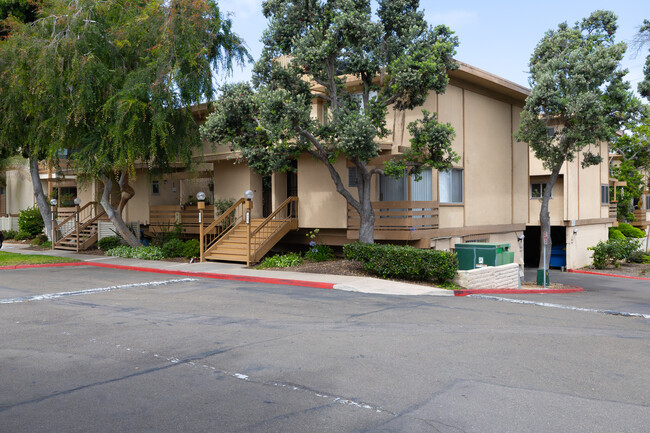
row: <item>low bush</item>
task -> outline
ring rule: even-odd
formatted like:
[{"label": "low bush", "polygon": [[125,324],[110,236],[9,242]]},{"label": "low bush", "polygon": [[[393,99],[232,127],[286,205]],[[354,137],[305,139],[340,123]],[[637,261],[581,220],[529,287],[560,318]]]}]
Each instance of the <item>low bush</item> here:
[{"label": "low bush", "polygon": [[343,246],[343,251],[345,259],[353,261],[365,262],[369,261],[373,254],[376,248],[382,248],[382,244],[377,244],[375,243],[371,244],[356,242],[352,242],[354,243],[347,244]]},{"label": "low bush", "polygon": [[408,246],[401,246],[377,244],[368,244],[355,243],[344,246],[344,253],[347,259],[361,261],[364,265],[364,269],[383,278],[394,278],[414,280],[431,280],[442,283],[452,280],[456,274],[458,266],[458,261],[455,254],[443,251],[416,248]]},{"label": "low bush", "polygon": [[624,239],[611,239],[606,242],[599,241],[596,246],[590,247],[587,249],[593,251],[592,261],[595,268],[602,269],[611,264],[616,267],[620,266],[619,262],[630,258],[640,248],[640,241],[632,238],[628,238]]},{"label": "low bush", "polygon": [[6,230],[8,231],[4,231],[3,233],[5,240],[14,239],[18,232],[14,230]]},{"label": "low bush", "polygon": [[140,259],[145,260],[160,260],[165,258],[161,248],[155,246],[141,247],[120,246],[106,251],[106,255],[119,257]]},{"label": "low bush", "polygon": [[163,244],[161,248],[163,253],[167,257],[179,257],[183,256],[184,248],[185,243],[179,239],[171,239]]},{"label": "low bush", "polygon": [[29,238],[32,238],[43,232],[44,227],[44,223],[38,207],[34,206],[34,207],[22,210],[19,214],[18,221],[18,225],[20,232],[26,233],[30,235]]},{"label": "low bush", "polygon": [[258,267],[259,269],[270,268],[274,268],[289,267],[298,266],[303,263],[303,259],[299,253],[288,253],[290,254],[278,255],[280,254],[269,257],[266,257]]},{"label": "low bush", "polygon": [[31,234],[26,232],[20,231],[14,237],[15,240],[25,240],[32,239],[33,237]]},{"label": "low bush", "polygon": [[166,243],[173,239],[179,239],[182,234],[183,228],[181,224],[175,224],[173,225],[169,224],[166,226],[161,226],[158,231],[154,232],[151,242],[152,246],[162,247]]},{"label": "low bush", "polygon": [[625,237],[630,238],[645,238],[645,235],[644,231],[626,223],[619,223],[618,229]]},{"label": "low bush", "polygon": [[315,262],[327,261],[334,259],[334,254],[332,249],[329,245],[321,244],[310,244],[310,248],[305,254],[305,259]]},{"label": "low bush", "polygon": [[115,236],[110,236],[103,238],[98,241],[98,248],[103,251],[107,251],[125,244],[120,236],[114,235]]},{"label": "low bush", "polygon": [[619,230],[613,227],[610,227],[609,230],[609,239],[617,239],[615,240],[625,239],[625,235]]},{"label": "low bush", "polygon": [[46,235],[42,233],[40,234],[39,234],[32,240],[31,245],[37,246],[41,246],[42,245],[46,242],[48,242],[48,240],[47,235]]},{"label": "low bush", "polygon": [[182,254],[182,256],[189,259],[200,256],[200,244],[198,239],[190,239],[184,243]]},{"label": "low bush", "polygon": [[627,260],[630,262],[635,263],[646,263],[650,261],[650,254],[646,253],[642,251],[635,251],[629,256]]}]

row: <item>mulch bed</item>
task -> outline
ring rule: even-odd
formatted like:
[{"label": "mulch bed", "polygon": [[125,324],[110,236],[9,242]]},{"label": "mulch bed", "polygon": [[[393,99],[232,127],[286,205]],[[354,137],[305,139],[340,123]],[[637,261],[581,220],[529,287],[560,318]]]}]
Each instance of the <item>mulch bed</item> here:
[{"label": "mulch bed", "polygon": [[580,269],[584,271],[603,273],[624,276],[641,277],[650,278],[650,264],[630,263],[623,263],[619,267],[609,266],[603,269],[599,269],[592,267],[587,267]]}]

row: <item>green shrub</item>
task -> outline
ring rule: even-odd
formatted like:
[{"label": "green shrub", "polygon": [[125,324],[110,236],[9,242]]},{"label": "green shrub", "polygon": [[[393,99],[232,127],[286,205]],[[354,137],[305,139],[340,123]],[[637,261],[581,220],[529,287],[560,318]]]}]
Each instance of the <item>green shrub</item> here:
[{"label": "green shrub", "polygon": [[140,259],[145,260],[160,260],[164,258],[164,255],[161,248],[155,246],[143,247],[120,246],[107,251],[106,250],[106,255],[119,257]]},{"label": "green shrub", "polygon": [[346,259],[364,262],[364,269],[385,278],[395,278],[415,280],[431,280],[443,283],[452,280],[456,274],[458,263],[457,257],[453,253],[435,250],[414,248],[409,246],[401,246],[377,244],[364,244],[357,242],[345,245],[343,249]]},{"label": "green shrub", "polygon": [[615,239],[619,240],[621,239],[625,239],[625,235],[619,230],[613,227],[610,227],[609,230],[609,239]]},{"label": "green shrub", "polygon": [[219,199],[215,200],[214,204],[216,216],[220,216],[221,215],[225,212],[231,207],[233,206],[236,201],[237,200],[230,198],[232,199]]},{"label": "green shrub", "polygon": [[182,256],[189,259],[200,256],[200,244],[198,239],[191,239],[186,241],[183,248]]},{"label": "green shrub", "polygon": [[275,256],[265,258],[262,262],[258,267],[259,269],[270,268],[274,268],[291,267],[298,266],[303,263],[303,259],[299,253],[288,253],[290,254],[278,255],[273,255]]},{"label": "green shrub", "polygon": [[312,245],[310,244],[310,248],[305,254],[305,259],[315,262],[327,261],[334,259],[334,254],[332,249],[329,245],[321,244],[320,245],[316,244]]},{"label": "green shrub", "polygon": [[109,236],[102,239],[98,241],[98,248],[103,251],[107,251],[125,244],[120,236],[115,235],[113,236]]},{"label": "green shrub", "polygon": [[165,257],[181,257],[183,254],[184,246],[184,242],[179,239],[171,239],[162,245],[162,251]]},{"label": "green shrub", "polygon": [[14,239],[18,232],[14,230],[6,230],[8,231],[4,231],[3,233],[5,240]]},{"label": "green shrub", "polygon": [[635,263],[644,263],[644,258],[648,255],[642,251],[639,250],[634,252],[626,259],[630,262]]},{"label": "green shrub", "polygon": [[31,234],[26,232],[20,231],[14,237],[15,240],[25,240],[32,239],[33,237]]},{"label": "green shrub", "polygon": [[39,234],[43,232],[44,227],[44,223],[38,207],[34,206],[34,207],[22,210],[19,215],[18,222],[18,226],[21,232],[27,233],[32,238]]},{"label": "green shrub", "polygon": [[42,233],[40,234],[39,234],[32,240],[31,245],[38,246],[39,246],[48,241],[47,235],[46,235]]},{"label": "green shrub", "polygon": [[353,261],[366,262],[370,260],[374,253],[375,249],[383,247],[381,246],[383,245],[374,243],[370,244],[357,242],[352,242],[354,243],[347,244],[343,246],[343,251],[345,259]]},{"label": "green shrub", "polygon": [[619,262],[630,258],[640,248],[640,241],[635,239],[628,238],[619,240],[613,239],[604,242],[600,241],[596,246],[590,247],[587,249],[593,251],[592,261],[595,268],[602,269],[610,264],[617,267],[621,264]]},{"label": "green shrub", "polygon": [[151,243],[152,246],[162,247],[166,243],[173,239],[180,239],[182,234],[183,228],[181,224],[176,224],[172,225],[168,224],[169,225],[160,227],[160,231],[154,232]]},{"label": "green shrub", "polygon": [[625,223],[619,223],[618,229],[625,237],[630,238],[645,238],[645,233],[641,230],[629,224]]}]

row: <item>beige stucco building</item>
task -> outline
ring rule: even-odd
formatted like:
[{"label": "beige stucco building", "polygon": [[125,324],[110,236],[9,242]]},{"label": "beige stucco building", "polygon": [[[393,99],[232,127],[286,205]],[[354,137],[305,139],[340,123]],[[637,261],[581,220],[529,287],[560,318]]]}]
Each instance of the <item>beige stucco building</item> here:
[{"label": "beige stucco building", "polygon": [[[381,154],[371,165],[379,166],[385,160],[400,154],[409,143],[410,136],[406,126],[421,115],[422,109],[438,113],[439,121],[451,123],[456,132],[452,147],[461,158],[451,171],[441,173],[429,170],[418,183],[407,177],[400,180],[377,176],[373,180],[373,203],[376,213],[375,240],[382,242],[406,243],[423,248],[453,250],[456,243],[483,241],[509,243],[518,263],[537,266],[539,251],[539,190],[549,175],[525,144],[514,140],[528,89],[461,62],[460,69],[450,72],[450,82],[445,95],[430,94],[423,107],[410,111],[389,113],[386,125],[393,133],[381,143]],[[155,222],[154,213],[164,208],[178,221],[183,204],[199,191],[206,192],[210,200],[239,199],[248,188],[254,191],[252,218],[266,217],[289,196],[298,196],[298,225],[301,231],[289,233],[282,241],[286,243],[306,243],[305,232],[319,228],[324,242],[334,245],[342,245],[358,238],[358,216],[338,193],[326,167],[306,154],[295,160],[296,173],[275,173],[267,179],[251,171],[226,145],[205,143],[203,153],[196,156],[198,167],[189,172],[180,167],[174,173],[159,177],[149,177],[145,168],[139,169],[131,183],[137,194],[128,204],[123,216],[126,221],[137,221],[143,227]],[[601,203],[602,187],[609,185],[607,163],[582,170],[579,160],[565,164],[555,187],[550,205],[553,245],[566,247],[566,267],[575,268],[590,264],[588,247],[607,238],[607,228],[614,222],[609,213],[609,203]],[[341,157],[334,165],[351,192],[356,195],[351,164]],[[78,194],[83,203],[100,200],[101,188],[99,184],[78,185]],[[318,119],[324,119],[323,107],[315,100],[311,114]],[[195,108],[196,119],[201,122],[207,114],[206,105]],[[42,176],[46,190],[50,189],[51,174],[44,170]],[[18,194],[19,189],[7,180],[7,194]],[[601,145],[600,150],[607,162],[607,145]],[[72,174],[58,183],[75,182]],[[348,84],[353,92],[358,84],[349,79]]]}]

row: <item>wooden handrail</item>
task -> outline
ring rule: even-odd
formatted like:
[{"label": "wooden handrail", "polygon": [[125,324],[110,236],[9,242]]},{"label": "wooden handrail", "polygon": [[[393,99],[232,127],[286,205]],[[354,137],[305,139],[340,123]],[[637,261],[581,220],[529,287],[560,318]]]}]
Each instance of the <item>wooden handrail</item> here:
[{"label": "wooden handrail", "polygon": [[237,207],[245,202],[245,198],[241,198],[221,215],[211,223],[208,227],[204,229],[205,234],[206,233],[212,230],[218,225],[224,221],[229,215],[235,211]]},{"label": "wooden handrail", "polygon": [[[271,221],[273,220],[278,213],[286,207],[292,202],[297,202],[298,198],[294,196],[288,198],[272,213],[251,233],[251,237],[253,237],[261,230]],[[287,219],[293,218],[289,215]]]},{"label": "wooden handrail", "polygon": [[75,218],[75,216],[79,214],[89,206],[98,204],[98,202],[90,202],[85,205],[79,209],[79,211],[74,213],[71,215],[67,217],[60,223],[55,226],[55,230],[61,227],[65,224],[69,222],[73,219]]}]

